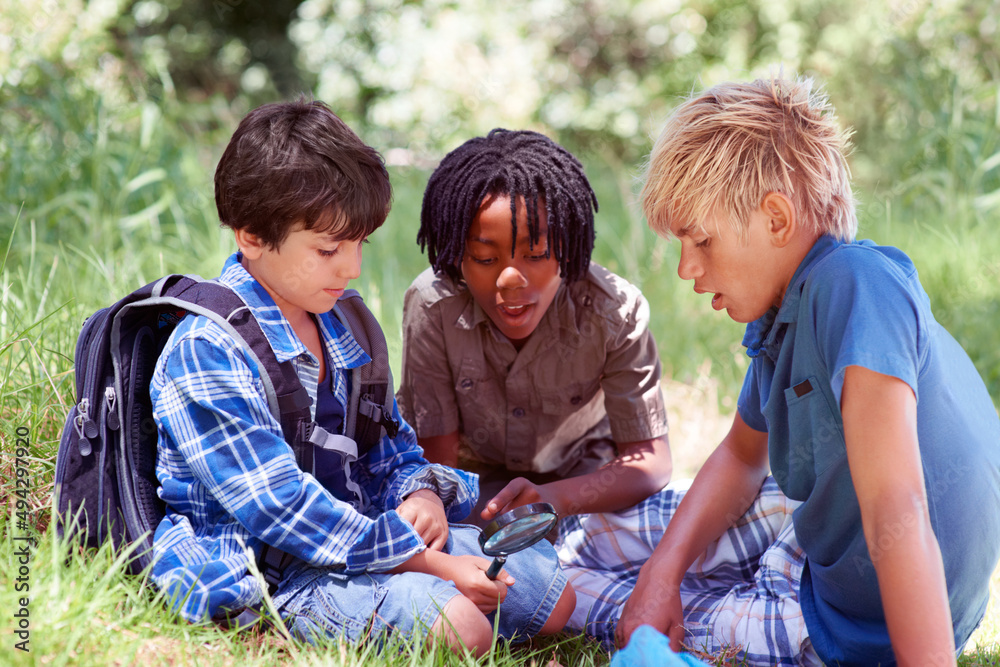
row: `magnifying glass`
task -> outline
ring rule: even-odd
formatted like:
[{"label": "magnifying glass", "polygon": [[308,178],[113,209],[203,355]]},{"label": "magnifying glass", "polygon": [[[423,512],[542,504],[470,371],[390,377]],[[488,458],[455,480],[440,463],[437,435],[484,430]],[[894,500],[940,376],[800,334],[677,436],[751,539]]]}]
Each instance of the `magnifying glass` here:
[{"label": "magnifying glass", "polygon": [[553,506],[548,503],[534,503],[515,508],[497,517],[487,525],[478,539],[483,553],[494,558],[486,574],[492,581],[499,575],[508,555],[526,549],[541,540],[558,521],[558,516]]}]

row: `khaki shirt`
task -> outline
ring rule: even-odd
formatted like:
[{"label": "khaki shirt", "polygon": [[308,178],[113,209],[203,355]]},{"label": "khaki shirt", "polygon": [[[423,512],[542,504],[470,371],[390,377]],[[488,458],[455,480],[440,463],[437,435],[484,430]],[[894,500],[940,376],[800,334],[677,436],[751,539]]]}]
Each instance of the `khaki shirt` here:
[{"label": "khaki shirt", "polygon": [[593,262],[586,277],[574,283],[561,285],[551,306],[519,352],[495,327],[464,286],[428,268],[417,277],[407,291],[404,299],[402,375],[397,401],[401,413],[422,438],[460,432],[464,446],[459,456],[516,471],[565,472],[587,454],[588,444],[610,437],[617,443],[640,441],[666,435],[667,419],[660,387],[661,369],[655,341],[648,329],[649,307],[638,288]]}]

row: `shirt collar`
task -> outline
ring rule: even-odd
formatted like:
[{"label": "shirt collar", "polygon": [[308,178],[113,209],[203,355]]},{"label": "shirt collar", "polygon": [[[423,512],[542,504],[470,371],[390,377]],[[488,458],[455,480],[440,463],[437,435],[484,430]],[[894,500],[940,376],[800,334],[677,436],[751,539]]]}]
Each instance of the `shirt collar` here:
[{"label": "shirt collar", "polygon": [[759,356],[762,352],[766,352],[770,358],[775,359],[783,338],[784,326],[774,326],[787,324],[795,321],[798,314],[803,285],[816,264],[844,243],[827,234],[819,237],[798,267],[783,297],[780,308],[773,307],[759,319],[748,324],[745,333],[742,344],[747,348],[747,355],[752,358]]},{"label": "shirt collar", "polygon": [[459,314],[455,321],[455,326],[460,329],[471,330],[475,328],[488,319],[484,311],[469,291],[463,286],[468,297],[466,305]]},{"label": "shirt collar", "polygon": [[[317,361],[296,334],[270,294],[241,264],[242,255],[238,252],[228,257],[218,281],[234,290],[250,308],[272,348],[279,363],[298,357],[304,354]],[[329,313],[321,313],[317,318],[328,359],[336,368],[355,368],[372,360],[340,321]]]}]

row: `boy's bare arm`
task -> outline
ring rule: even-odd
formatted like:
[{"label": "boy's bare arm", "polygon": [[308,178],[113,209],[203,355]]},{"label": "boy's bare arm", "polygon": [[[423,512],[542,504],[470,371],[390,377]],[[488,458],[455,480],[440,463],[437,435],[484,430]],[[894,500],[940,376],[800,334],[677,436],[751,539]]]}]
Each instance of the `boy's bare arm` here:
[{"label": "boy's bare arm", "polygon": [[550,502],[561,516],[583,513],[617,511],[633,505],[663,488],[670,480],[672,472],[672,460],[668,439],[664,437],[619,445],[622,453],[612,461],[592,473],[545,484],[535,484],[524,478],[514,479],[487,503],[482,515],[486,521],[509,509],[534,502]]},{"label": "boy's bare arm", "polygon": [[667,526],[662,539],[641,569],[634,591],[625,604],[615,632],[618,645],[624,648],[635,628],[647,623],[670,637],[672,650],[680,652],[683,635],[683,618],[678,586],[688,568],[711,542],[719,538],[753,503],[768,472],[767,434],[751,429],[737,414],[730,431],[708,459],[694,480]]},{"label": "boy's bare arm", "polygon": [[900,665],[955,665],[955,649],[950,610],[940,548],[930,524],[916,428],[916,401],[912,389],[901,380],[856,366],[846,368],[841,401],[848,461],[860,508],[865,536],[875,568],[892,646]]},{"label": "boy's bare arm", "polygon": [[468,598],[484,613],[491,613],[506,597],[508,587],[515,584],[514,578],[503,569],[495,580],[490,580],[485,574],[490,565],[490,560],[470,555],[457,556],[429,549],[425,549],[388,573],[395,574],[406,572],[420,572],[433,575],[445,580],[452,581],[461,593]]},{"label": "boy's bare arm", "polygon": [[418,443],[424,451],[424,457],[432,463],[442,464],[451,467],[457,467],[459,443],[460,439],[458,430],[442,436],[418,437]]}]

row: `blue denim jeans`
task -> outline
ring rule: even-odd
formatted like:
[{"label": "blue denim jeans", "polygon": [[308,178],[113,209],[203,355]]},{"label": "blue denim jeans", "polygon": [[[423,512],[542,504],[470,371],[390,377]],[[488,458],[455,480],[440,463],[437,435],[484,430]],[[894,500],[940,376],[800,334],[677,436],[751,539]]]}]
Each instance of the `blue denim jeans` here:
[{"label": "blue denim jeans", "polygon": [[[282,581],[274,597],[275,603],[290,632],[307,641],[323,637],[340,637],[353,642],[369,635],[378,637],[385,631],[425,636],[447,603],[460,593],[452,582],[428,574],[412,572],[391,575],[376,573],[349,575],[337,570],[308,566],[291,573]],[[566,577],[559,567],[555,551],[548,541],[543,541],[525,550],[508,556],[504,569],[514,577],[515,583],[498,609],[487,616],[491,624],[496,623],[500,636],[516,641],[523,640],[538,633],[551,614],[567,583]],[[474,526],[451,524],[445,552],[455,555],[483,555],[478,542],[480,530]]]}]

